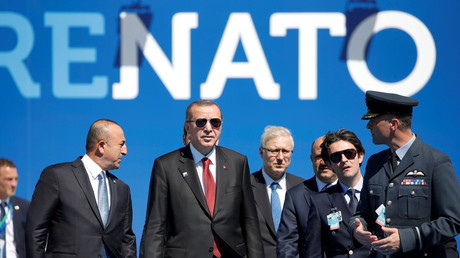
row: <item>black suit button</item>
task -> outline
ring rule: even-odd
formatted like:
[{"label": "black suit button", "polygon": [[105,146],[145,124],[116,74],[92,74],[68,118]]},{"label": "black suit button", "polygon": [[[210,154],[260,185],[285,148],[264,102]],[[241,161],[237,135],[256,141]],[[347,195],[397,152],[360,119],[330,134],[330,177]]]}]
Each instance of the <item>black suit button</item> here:
[{"label": "black suit button", "polygon": [[214,248],[212,247],[210,247],[209,250],[209,252],[213,252]]}]

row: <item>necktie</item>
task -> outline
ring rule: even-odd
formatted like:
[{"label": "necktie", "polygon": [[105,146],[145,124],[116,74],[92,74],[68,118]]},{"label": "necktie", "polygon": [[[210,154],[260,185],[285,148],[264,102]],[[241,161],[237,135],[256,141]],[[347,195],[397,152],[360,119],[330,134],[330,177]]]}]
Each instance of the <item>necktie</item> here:
[{"label": "necktie", "polygon": [[330,185],[331,184],[326,184],[320,191],[320,192],[324,192],[326,189],[327,191],[327,189]]},{"label": "necktie", "polygon": [[105,174],[103,170],[98,176],[99,183],[98,186],[98,208],[104,225],[105,227],[108,219],[109,212],[108,193],[105,177]]},{"label": "necktie", "polygon": [[[1,231],[1,234],[0,239],[4,240],[3,244],[1,247],[2,252],[0,253],[0,257],[2,258],[6,258],[6,220],[4,221],[5,225]],[[0,215],[0,219],[3,219],[6,213],[5,210],[5,206],[6,208],[7,204],[5,201],[1,200],[1,202],[0,209],[1,207]]]},{"label": "necktie", "polygon": [[[213,216],[215,204],[216,190],[216,185],[213,177],[209,168],[210,163],[210,159],[206,158],[202,158],[203,168],[203,175],[205,187],[206,200],[211,216]],[[221,254],[218,248],[215,240],[214,239],[213,248],[213,255],[216,257],[221,257]]]},{"label": "necktie", "polygon": [[275,181],[270,185],[270,186],[272,190],[271,195],[271,201],[272,215],[275,228],[276,232],[277,231],[280,223],[281,215],[281,205],[279,196],[276,190],[278,189],[279,183]]},{"label": "necktie", "polygon": [[354,214],[356,211],[357,206],[358,204],[358,200],[355,194],[356,190],[352,188],[349,188],[347,192],[350,198],[350,200],[348,204],[349,207],[351,212]]},{"label": "necktie", "polygon": [[393,153],[392,151],[391,159],[391,163],[393,172],[394,172],[398,164],[397,165],[398,157],[395,151]]}]

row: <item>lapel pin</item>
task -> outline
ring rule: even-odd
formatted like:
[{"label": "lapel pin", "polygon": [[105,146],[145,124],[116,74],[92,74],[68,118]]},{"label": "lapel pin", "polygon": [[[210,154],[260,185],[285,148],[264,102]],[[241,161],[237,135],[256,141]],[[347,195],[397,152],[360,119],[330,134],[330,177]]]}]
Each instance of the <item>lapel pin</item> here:
[{"label": "lapel pin", "polygon": [[14,208],[15,210],[19,210],[21,208],[17,205],[15,205]]},{"label": "lapel pin", "polygon": [[114,179],[113,178],[113,183],[116,184],[116,180]]},{"label": "lapel pin", "polygon": [[188,172],[183,172],[182,174],[184,178],[188,176]]},{"label": "lapel pin", "polygon": [[228,168],[224,165],[223,164],[223,169],[227,169]]}]

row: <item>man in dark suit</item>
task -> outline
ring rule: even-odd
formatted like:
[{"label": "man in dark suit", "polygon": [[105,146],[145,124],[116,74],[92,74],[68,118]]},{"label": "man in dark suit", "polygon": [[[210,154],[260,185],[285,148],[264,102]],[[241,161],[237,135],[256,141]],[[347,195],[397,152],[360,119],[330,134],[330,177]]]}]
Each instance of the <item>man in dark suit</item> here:
[{"label": "man in dark suit", "polygon": [[284,202],[286,191],[292,187],[304,181],[304,179],[286,172],[291,160],[294,146],[294,142],[290,131],[286,128],[279,126],[266,126],[264,132],[261,137],[261,142],[259,150],[260,155],[263,161],[263,168],[255,173],[251,174],[251,182],[255,200],[261,233],[265,256],[267,258],[276,258],[276,233],[280,222],[282,207]]},{"label": "man in dark suit", "polygon": [[123,131],[118,124],[110,120],[99,120],[93,123],[88,133],[86,147],[86,154],[72,162],[58,164],[50,166],[44,169],[36,186],[32,199],[27,219],[27,243],[28,257],[78,257],[82,258],[93,257],[136,257],[136,240],[132,228],[132,208],[130,190],[128,186],[108,171],[119,168],[122,157],[127,154],[126,142]]},{"label": "man in dark suit", "polygon": [[357,242],[354,242],[348,231],[348,226],[349,220],[356,210],[358,203],[363,182],[360,167],[364,158],[364,149],[358,137],[351,131],[345,129],[341,129],[336,132],[331,132],[326,135],[322,148],[322,154],[323,158],[338,177],[339,183],[328,189],[323,193],[312,195],[310,211],[308,221],[308,228],[306,236],[306,248],[304,257],[333,257],[337,258],[342,257],[368,257],[369,253],[369,247],[364,246]]},{"label": "man in dark suit", "polygon": [[189,145],[157,158],[154,163],[151,177],[146,218],[140,252],[140,257],[201,257],[239,257],[260,258],[264,256],[254,198],[251,187],[247,157],[223,147],[215,146],[221,133],[222,115],[220,108],[215,102],[207,100],[199,100],[190,104],[186,111],[185,127],[190,141]]},{"label": "man in dark suit", "polygon": [[370,157],[367,163],[361,200],[356,216],[351,220],[354,237],[360,242],[366,245],[371,245],[376,252],[376,256],[405,257],[458,257],[456,242],[454,238],[460,231],[460,207],[457,203],[460,196],[460,189],[457,177],[449,156],[423,142],[418,135],[413,134],[411,128],[413,106],[418,105],[418,100],[400,95],[371,91],[366,91],[366,102],[369,111],[361,118],[369,121],[367,127],[371,132],[374,144],[384,144],[391,147]]},{"label": "man in dark suit", "polygon": [[30,203],[26,200],[15,196],[15,193],[18,181],[18,176],[17,169],[14,163],[8,159],[0,158],[0,196],[2,213],[1,220],[5,217],[4,221],[0,227],[0,248],[8,258],[26,258],[25,233],[26,216]]},{"label": "man in dark suit", "polygon": [[312,143],[310,159],[311,159],[315,176],[292,188],[287,191],[280,224],[277,235],[277,255],[279,258],[298,257],[304,257],[306,241],[305,241],[310,203],[310,196],[320,190],[323,191],[337,183],[337,175],[326,165],[321,156],[321,145],[324,139],[323,135]]}]

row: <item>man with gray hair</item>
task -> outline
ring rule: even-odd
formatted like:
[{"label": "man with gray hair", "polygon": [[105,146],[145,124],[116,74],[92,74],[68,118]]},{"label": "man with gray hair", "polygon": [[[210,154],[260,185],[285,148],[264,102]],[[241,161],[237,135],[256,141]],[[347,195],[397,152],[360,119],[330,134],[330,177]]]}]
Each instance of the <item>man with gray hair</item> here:
[{"label": "man with gray hair", "polygon": [[286,193],[288,189],[298,184],[303,183],[304,179],[293,175],[286,172],[291,160],[294,144],[293,138],[290,131],[287,128],[279,126],[266,126],[261,137],[261,142],[259,150],[260,155],[263,161],[263,166],[261,170],[251,174],[251,183],[256,203],[258,217],[264,249],[265,258],[276,258],[276,236],[281,217],[281,213]]}]

